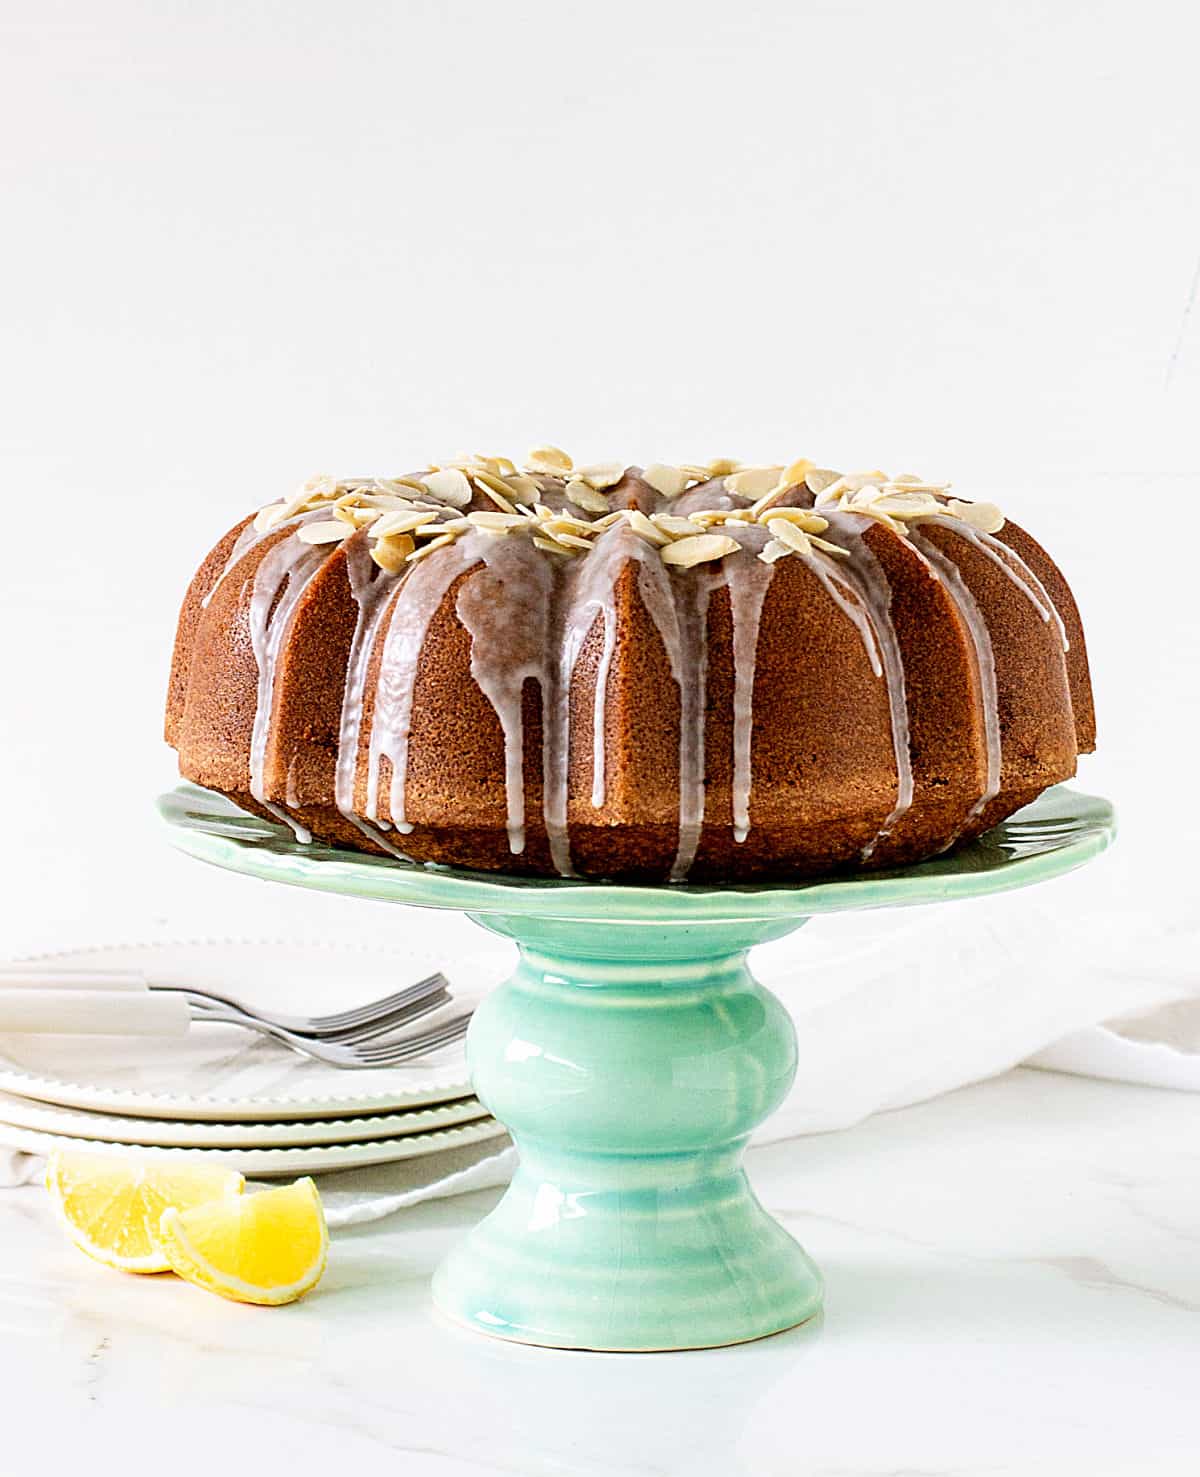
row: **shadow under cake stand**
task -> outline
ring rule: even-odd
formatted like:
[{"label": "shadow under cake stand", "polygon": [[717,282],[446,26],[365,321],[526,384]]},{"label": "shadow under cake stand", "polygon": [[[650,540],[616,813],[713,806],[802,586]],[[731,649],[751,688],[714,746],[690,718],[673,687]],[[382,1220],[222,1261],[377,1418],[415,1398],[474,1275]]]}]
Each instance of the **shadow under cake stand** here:
[{"label": "shadow under cake stand", "polygon": [[792,1017],[745,966],[748,948],[790,933],[817,914],[949,901],[1019,888],[1064,874],[1103,852],[1115,834],[1109,803],[1060,786],[962,850],[909,868],[805,883],[725,887],[639,886],[529,878],[412,865],[295,840],[289,831],[248,815],[217,795],[185,784],[159,801],[177,846],[196,858],[261,879],[376,900],[464,912],[480,925],[517,943],[521,955],[514,975],[479,1006],[467,1037],[467,1057],[475,1092],[517,1142],[520,1165],[502,1201],[445,1260],[434,1277],[434,1301],[451,1319],[493,1336],[554,1347],[628,1351],[711,1347],[755,1339],[804,1322],[822,1306],[822,1277],[803,1249],[757,1202],[740,1163],[750,1133],[785,1099],[797,1066]]}]

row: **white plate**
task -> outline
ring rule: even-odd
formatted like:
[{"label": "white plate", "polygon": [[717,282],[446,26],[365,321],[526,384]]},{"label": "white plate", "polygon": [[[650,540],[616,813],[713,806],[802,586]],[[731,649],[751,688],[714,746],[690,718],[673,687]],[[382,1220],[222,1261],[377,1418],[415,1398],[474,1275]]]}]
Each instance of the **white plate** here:
[{"label": "white plate", "polygon": [[[456,1100],[471,1094],[462,1042],[453,1043],[411,1065],[351,1072],[304,1059],[265,1038],[233,1026],[197,1025],[181,1040],[24,1035],[0,1037],[0,1091],[74,1108],[160,1119],[254,1123],[364,1115]],[[221,990],[260,1008],[300,1013],[323,1013],[370,1000],[441,968],[450,980],[454,996],[451,1012],[472,1004],[510,972],[513,950],[499,941],[467,956],[440,957],[432,946],[415,942],[403,949],[290,939],[205,940],[136,944],[42,955],[30,961],[47,967],[144,970],[151,979]]]},{"label": "white plate", "polygon": [[225,1148],[314,1147],[325,1144],[359,1143],[428,1132],[486,1118],[488,1114],[476,1098],[412,1109],[404,1112],[345,1118],[292,1120],[266,1123],[213,1123],[94,1113],[0,1093],[0,1123],[47,1133],[134,1146],[193,1148]]},{"label": "white plate", "polygon": [[434,1132],[359,1143],[306,1147],[270,1148],[152,1148],[121,1145],[0,1123],[0,1141],[9,1147],[44,1156],[59,1148],[109,1154],[117,1157],[189,1159],[230,1168],[250,1177],[263,1178],[323,1173],[427,1156],[506,1136],[503,1126],[491,1118]]}]

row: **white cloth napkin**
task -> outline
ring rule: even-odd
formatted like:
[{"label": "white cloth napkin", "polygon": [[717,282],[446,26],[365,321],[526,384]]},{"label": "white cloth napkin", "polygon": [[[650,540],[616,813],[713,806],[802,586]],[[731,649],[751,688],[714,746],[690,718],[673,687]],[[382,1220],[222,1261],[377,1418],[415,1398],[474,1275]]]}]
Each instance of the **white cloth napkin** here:
[{"label": "white cloth napkin", "polygon": [[[1129,908],[1138,858],[1117,851],[1079,873],[1032,890],[951,905],[817,919],[789,938],[755,951],[751,967],[794,1014],[799,1044],[799,1069],[792,1095],[758,1133],[756,1143],[846,1127],[877,1111],[898,1108],[1007,1070],[1020,1063],[1165,1087],[1200,1090],[1200,915],[1191,897],[1189,874],[1165,869],[1153,911]],[[503,1184],[512,1173],[514,1152],[490,1142],[427,1158],[324,1176],[323,1188],[333,1225],[371,1220],[427,1199]],[[37,1179],[41,1164],[31,1155],[0,1151],[0,1186]]]}]

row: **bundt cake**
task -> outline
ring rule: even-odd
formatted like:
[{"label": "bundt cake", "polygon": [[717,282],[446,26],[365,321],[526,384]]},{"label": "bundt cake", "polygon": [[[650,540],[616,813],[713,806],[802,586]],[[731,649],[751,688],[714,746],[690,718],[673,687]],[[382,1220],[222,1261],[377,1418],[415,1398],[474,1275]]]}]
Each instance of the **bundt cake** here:
[{"label": "bundt cake", "polygon": [[297,836],[410,861],[546,875],[705,882],[798,878],[839,869],[903,865],[947,850],[987,829],[1075,770],[1077,753],[1094,748],[1094,717],[1083,635],[1071,590],[1042,547],[990,504],[951,498],[947,485],[873,471],[843,476],[800,460],[789,466],[575,466],[564,452],[545,446],[519,467],[503,457],[470,457],[394,479],[317,479],[234,527],[205,558],[182,603],[165,720],[184,777],[290,826]]}]

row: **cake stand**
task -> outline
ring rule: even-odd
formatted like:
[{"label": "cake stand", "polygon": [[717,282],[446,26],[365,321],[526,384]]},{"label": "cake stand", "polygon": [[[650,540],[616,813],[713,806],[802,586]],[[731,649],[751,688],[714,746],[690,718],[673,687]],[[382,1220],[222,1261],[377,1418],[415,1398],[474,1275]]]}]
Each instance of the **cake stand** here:
[{"label": "cake stand", "polygon": [[805,1252],[756,1200],[740,1163],[750,1132],[784,1100],[796,1070],[796,1037],[789,1013],[752,976],[745,962],[749,947],[787,935],[817,914],[972,898],[1041,882],[1076,868],[1102,852],[1114,836],[1113,810],[1105,801],[1060,786],[959,852],[909,868],[798,884],[714,887],[638,886],[527,878],[425,867],[295,841],[290,832],[246,814],[210,792],[183,785],[159,801],[177,846],[196,858],[261,879],[400,904],[465,911],[479,925],[517,942],[517,970],[476,1010],[466,1049],[474,1090],[518,1144],[520,1165],[501,1203],[448,1257],[434,1276],[434,1301],[452,1319],[492,1336],[554,1347],[625,1351],[710,1347],[754,1339],[802,1323],[822,1306],[822,1277]]}]

